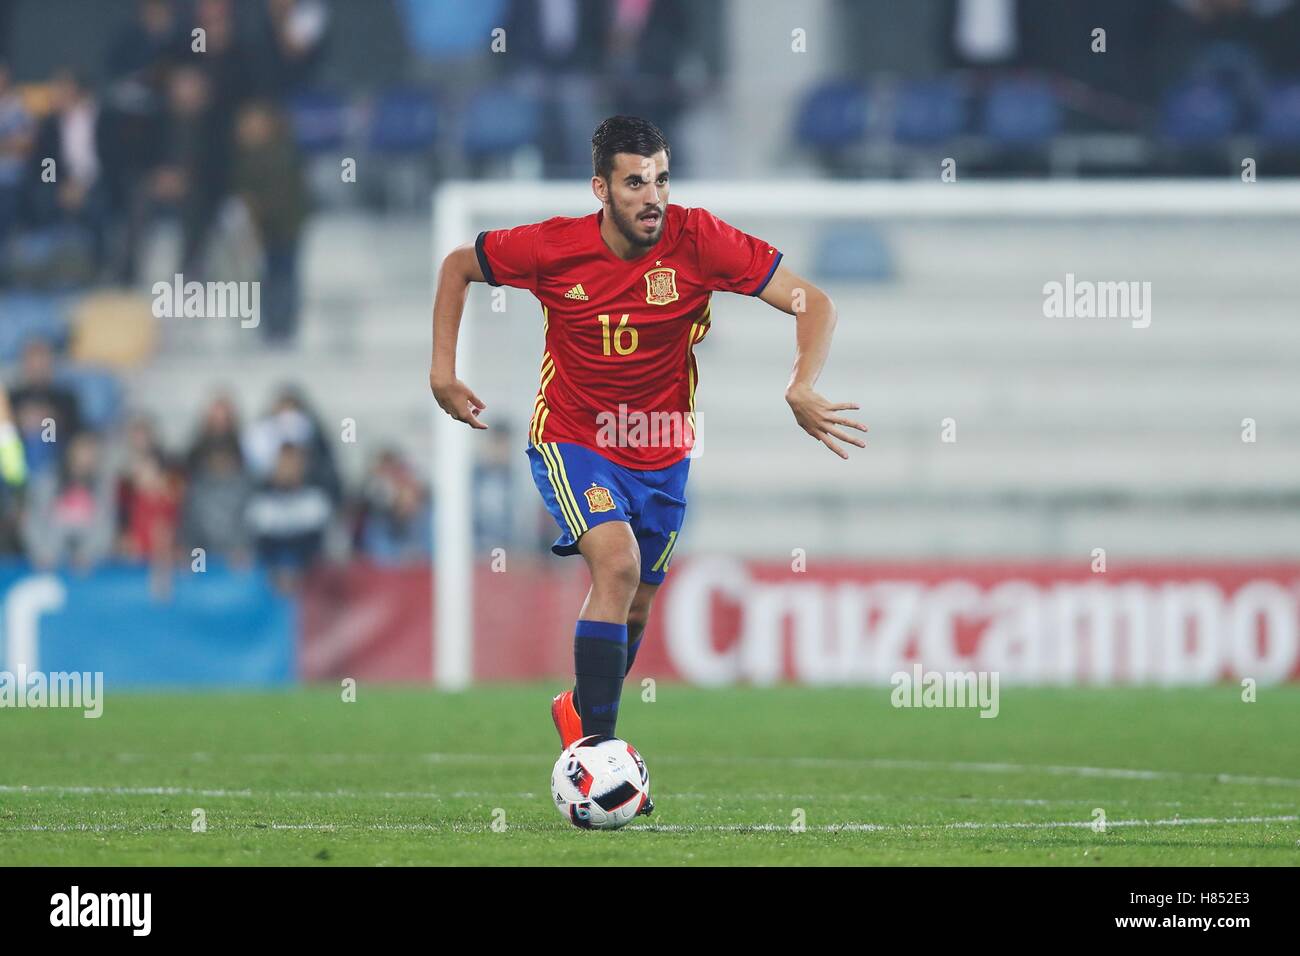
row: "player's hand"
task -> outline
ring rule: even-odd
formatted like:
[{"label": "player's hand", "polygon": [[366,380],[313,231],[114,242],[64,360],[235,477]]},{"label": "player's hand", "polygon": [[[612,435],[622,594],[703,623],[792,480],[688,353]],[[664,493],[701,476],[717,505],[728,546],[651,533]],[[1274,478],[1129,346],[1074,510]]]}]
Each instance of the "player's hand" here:
[{"label": "player's hand", "polygon": [[480,400],[464,382],[458,379],[440,380],[430,376],[431,389],[438,404],[446,413],[454,419],[465,423],[476,429],[487,429],[487,425],[478,419],[479,413],[486,409],[485,403]]},{"label": "player's hand", "polygon": [[842,458],[847,459],[849,454],[833,439],[861,448],[865,448],[865,442],[841,429],[853,429],[863,432],[868,431],[867,426],[853,419],[845,417],[840,413],[850,410],[858,410],[860,406],[853,403],[843,403],[833,404],[808,386],[796,385],[786,390],[786,398],[799,425],[808,434],[821,442],[829,449]]}]

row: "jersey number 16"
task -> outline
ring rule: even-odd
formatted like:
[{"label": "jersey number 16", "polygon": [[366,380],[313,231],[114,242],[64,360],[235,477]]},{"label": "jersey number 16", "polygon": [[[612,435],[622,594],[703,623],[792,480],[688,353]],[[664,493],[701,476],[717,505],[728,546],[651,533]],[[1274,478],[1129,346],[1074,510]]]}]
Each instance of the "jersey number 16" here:
[{"label": "jersey number 16", "polygon": [[617,327],[610,331],[611,316],[607,314],[600,314],[598,319],[602,326],[603,354],[607,356],[615,353],[619,355],[628,355],[634,352],[638,346],[638,331],[628,325],[629,314],[622,314]]}]

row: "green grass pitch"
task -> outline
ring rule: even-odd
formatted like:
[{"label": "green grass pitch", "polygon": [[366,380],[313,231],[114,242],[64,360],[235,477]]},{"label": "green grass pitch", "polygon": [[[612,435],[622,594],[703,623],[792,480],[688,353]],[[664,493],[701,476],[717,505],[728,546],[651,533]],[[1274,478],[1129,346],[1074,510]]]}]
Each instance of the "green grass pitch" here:
[{"label": "green grass pitch", "polygon": [[[15,865],[789,864],[1300,865],[1300,746],[1300,687],[1265,687],[1247,704],[1235,686],[1167,690],[1003,688],[999,717],[982,720],[974,710],[894,709],[887,689],[706,689],[660,684],[655,702],[643,702],[635,682],[626,691],[618,730],[643,752],[658,810],[617,833],[579,832],[562,820],[549,801],[549,773],[559,747],[547,712],[552,686],[495,686],[452,696],[416,688],[359,688],[357,702],[344,703],[337,688],[314,688],[273,693],[109,694],[101,719],[84,719],[79,711],[0,709],[0,864]],[[1096,808],[1106,814],[1106,832],[1092,829]],[[204,812],[206,832],[192,830],[195,810]],[[791,830],[801,810],[807,828]]]}]

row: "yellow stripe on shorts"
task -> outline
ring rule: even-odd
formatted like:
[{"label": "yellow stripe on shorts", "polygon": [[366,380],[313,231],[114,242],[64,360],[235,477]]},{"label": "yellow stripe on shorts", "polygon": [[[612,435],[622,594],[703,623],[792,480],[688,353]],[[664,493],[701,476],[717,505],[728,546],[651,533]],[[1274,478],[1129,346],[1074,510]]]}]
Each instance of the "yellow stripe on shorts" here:
[{"label": "yellow stripe on shorts", "polygon": [[554,490],[561,510],[569,526],[570,534],[576,539],[588,530],[585,520],[568,483],[561,456],[554,443],[542,443],[535,445],[546,464],[548,477]]}]

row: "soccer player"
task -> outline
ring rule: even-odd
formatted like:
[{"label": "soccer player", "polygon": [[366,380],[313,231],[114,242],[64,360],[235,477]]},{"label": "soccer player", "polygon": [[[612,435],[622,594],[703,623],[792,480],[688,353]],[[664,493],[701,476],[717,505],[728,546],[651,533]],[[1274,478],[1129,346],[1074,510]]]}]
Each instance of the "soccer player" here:
[{"label": "soccer player", "polygon": [[592,189],[602,208],[593,214],[487,231],[449,254],[441,264],[434,304],[431,388],[440,407],[453,418],[479,430],[486,405],[455,373],[456,343],[470,282],[529,289],[542,305],[545,349],[526,449],[535,483],[562,531],[551,551],[584,556],[592,583],[576,624],[574,648],[576,687],[555,697],[551,713],[564,746],[587,734],[614,734],[622,683],[632,667],[657,589],[665,578],[683,520],[690,449],[695,441],[694,409],[697,366],[693,349],[711,327],[710,297],[715,290],[751,295],[796,318],[796,361],[784,395],[800,428],[844,459],[844,444],[862,447],[866,427],[844,414],[857,404],[829,402],[812,388],[828,355],[837,312],[827,295],[783,265],[780,251],[703,210],[668,204],[670,147],[652,122],[617,115],[601,123],[592,139]]}]

